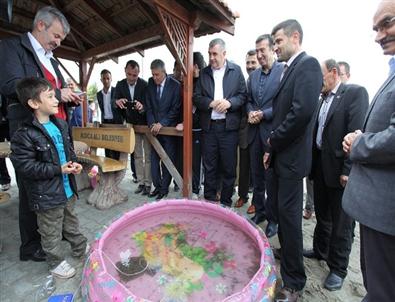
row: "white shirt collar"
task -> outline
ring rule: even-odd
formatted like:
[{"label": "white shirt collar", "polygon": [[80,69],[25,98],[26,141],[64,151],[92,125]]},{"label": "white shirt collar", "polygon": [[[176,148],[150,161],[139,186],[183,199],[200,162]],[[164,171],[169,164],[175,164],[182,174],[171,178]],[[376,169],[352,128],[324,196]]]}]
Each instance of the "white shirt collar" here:
[{"label": "white shirt collar", "polygon": [[297,57],[298,56],[304,51],[302,50],[300,50],[300,51],[294,54],[286,63],[287,66],[289,67]]},{"label": "white shirt collar", "polygon": [[105,89],[102,89],[102,93],[103,95],[110,94],[111,94],[111,86],[110,86],[106,94],[104,90]]},{"label": "white shirt collar", "polygon": [[53,57],[53,55],[52,51],[46,51],[35,37],[29,32],[28,31],[28,36],[32,46],[34,50],[37,54],[41,53],[42,54],[49,59]]}]

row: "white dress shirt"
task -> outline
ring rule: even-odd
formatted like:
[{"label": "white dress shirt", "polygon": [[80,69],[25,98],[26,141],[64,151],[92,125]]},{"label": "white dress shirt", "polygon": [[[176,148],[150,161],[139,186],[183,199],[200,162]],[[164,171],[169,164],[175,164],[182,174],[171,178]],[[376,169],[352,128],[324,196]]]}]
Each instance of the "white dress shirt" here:
[{"label": "white dress shirt", "polygon": [[[214,81],[214,100],[224,99],[223,98],[223,79],[226,68],[226,62],[223,67],[219,69],[212,69]],[[216,111],[213,108],[211,115],[211,119],[215,120],[220,119],[225,119],[226,117],[226,113],[220,113]]]}]

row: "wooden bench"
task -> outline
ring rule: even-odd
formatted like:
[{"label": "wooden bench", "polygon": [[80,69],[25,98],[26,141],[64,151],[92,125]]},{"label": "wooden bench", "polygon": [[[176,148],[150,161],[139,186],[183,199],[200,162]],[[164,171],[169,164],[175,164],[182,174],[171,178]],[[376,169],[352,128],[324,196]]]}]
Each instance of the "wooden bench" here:
[{"label": "wooden bench", "polygon": [[[123,127],[119,124],[118,127],[102,127],[98,128],[92,127],[73,127],[73,140],[85,142],[91,149],[91,154],[77,154],[78,160],[83,166],[85,172],[89,172],[94,165],[98,165],[100,179],[97,185],[88,197],[88,203],[94,205],[100,209],[106,209],[116,204],[126,201],[128,198],[127,193],[120,189],[119,185],[126,173],[128,159],[128,155],[134,151],[135,140],[133,128]],[[109,149],[120,152],[120,158],[117,160],[103,156],[96,155],[96,148],[102,148]]]}]

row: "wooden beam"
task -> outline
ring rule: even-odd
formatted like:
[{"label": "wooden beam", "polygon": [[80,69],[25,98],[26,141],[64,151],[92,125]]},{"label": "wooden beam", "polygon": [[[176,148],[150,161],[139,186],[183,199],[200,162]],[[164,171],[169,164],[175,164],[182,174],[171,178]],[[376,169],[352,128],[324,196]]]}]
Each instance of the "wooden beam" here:
[{"label": "wooden beam", "polygon": [[67,1],[69,2],[65,5],[64,6],[62,10],[63,14],[65,12],[69,12],[71,10],[75,7],[79,5],[82,0],[70,0],[72,1]]},{"label": "wooden beam", "polygon": [[199,12],[195,12],[193,18],[192,16],[193,24],[196,31],[200,27],[201,23],[204,23],[215,28],[216,29],[220,31],[223,31],[229,34],[234,35],[235,28],[234,24],[228,23],[220,19],[219,20],[217,16],[201,11],[197,11]]},{"label": "wooden beam", "polygon": [[56,56],[55,59],[59,64],[62,68],[67,74],[74,82],[79,84],[78,82],[72,75],[68,70],[63,64]]},{"label": "wooden beam", "polygon": [[101,9],[96,3],[95,1],[89,0],[84,0],[84,2],[107,26],[111,31],[120,37],[124,36],[123,35],[123,34],[116,24],[109,18],[107,14],[104,13]]},{"label": "wooden beam", "polygon": [[149,0],[152,1],[155,5],[160,7],[179,19],[183,22],[189,25],[191,17],[191,13],[185,8],[177,3],[176,1],[172,0]]},{"label": "wooden beam", "polygon": [[88,59],[93,57],[100,58],[114,54],[122,51],[126,49],[135,47],[139,45],[157,40],[161,38],[161,27],[158,23],[154,25],[141,30],[109,42],[103,44],[97,47],[88,50],[82,54],[83,59]]},{"label": "wooden beam", "polygon": [[[174,127],[162,127],[160,130],[159,134],[161,135],[176,136],[183,136],[183,132],[176,130],[176,128]],[[137,133],[145,134],[147,133],[151,133],[151,131],[148,126],[138,125],[133,125],[134,131]]]},{"label": "wooden beam", "polygon": [[192,100],[193,89],[191,89],[193,86],[193,47],[194,29],[190,24],[188,27],[187,41],[186,62],[186,67],[187,71],[184,75],[183,86],[183,151],[183,196],[187,198],[191,198],[192,196],[192,127],[193,120],[192,113],[193,109]]},{"label": "wooden beam", "polygon": [[219,14],[228,20],[228,22],[229,22],[234,25],[235,21],[235,19],[232,14],[228,9],[223,6],[222,1],[214,0],[208,0],[208,1],[212,7],[213,7],[217,10]]}]

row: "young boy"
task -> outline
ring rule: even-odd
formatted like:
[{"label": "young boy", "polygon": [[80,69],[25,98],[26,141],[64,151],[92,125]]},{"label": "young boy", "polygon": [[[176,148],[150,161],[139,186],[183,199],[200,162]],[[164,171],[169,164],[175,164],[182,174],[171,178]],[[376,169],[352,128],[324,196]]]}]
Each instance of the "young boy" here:
[{"label": "young boy", "polygon": [[10,157],[14,166],[29,197],[29,206],[37,215],[37,221],[43,249],[47,256],[47,261],[52,274],[60,278],[72,278],[76,272],[63,258],[61,245],[62,235],[71,244],[72,256],[81,257],[85,255],[88,240],[79,232],[79,223],[74,208],[77,197],[77,189],[74,174],[79,174],[83,168],[79,163],[75,162],[76,158],[66,122],[54,117],[58,110],[58,101],[51,85],[47,80],[40,78],[24,78],[17,85],[18,100],[32,112],[32,116],[30,120],[24,122],[23,126],[15,133],[11,140],[11,153]]}]

